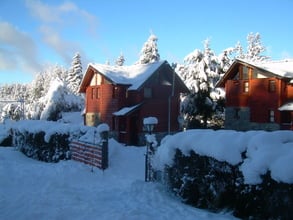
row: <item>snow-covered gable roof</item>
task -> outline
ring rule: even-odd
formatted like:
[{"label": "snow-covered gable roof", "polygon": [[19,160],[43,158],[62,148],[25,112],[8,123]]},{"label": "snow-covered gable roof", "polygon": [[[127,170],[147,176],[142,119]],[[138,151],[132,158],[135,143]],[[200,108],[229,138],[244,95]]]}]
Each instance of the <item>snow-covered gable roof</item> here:
[{"label": "snow-covered gable roof", "polygon": [[101,74],[105,76],[108,80],[115,84],[129,85],[131,86],[127,89],[130,90],[135,90],[139,89],[142,84],[164,63],[167,61],[160,61],[156,62],[147,64],[136,64],[129,66],[114,66],[103,64],[95,64],[91,63],[88,65],[92,67],[95,69]]},{"label": "snow-covered gable roof", "polygon": [[263,69],[276,75],[283,78],[292,78],[293,80],[293,60],[283,60],[279,61],[271,61],[255,63],[244,61],[245,62],[253,66]]},{"label": "snow-covered gable roof", "polygon": [[253,62],[239,59],[236,59],[229,68],[221,79],[217,82],[216,87],[224,87],[225,81],[229,79],[230,78],[231,72],[235,67],[236,66],[240,64],[246,64],[263,70],[269,72],[278,77],[283,78],[287,78],[292,79],[290,82],[293,80],[293,60],[291,59],[276,61],[275,61]]}]

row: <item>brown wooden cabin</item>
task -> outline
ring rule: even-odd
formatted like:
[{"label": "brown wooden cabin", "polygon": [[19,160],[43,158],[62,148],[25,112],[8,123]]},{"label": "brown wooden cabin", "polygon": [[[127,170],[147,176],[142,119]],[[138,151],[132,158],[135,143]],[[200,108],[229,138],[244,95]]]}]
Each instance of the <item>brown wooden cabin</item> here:
[{"label": "brown wooden cabin", "polygon": [[99,64],[89,64],[81,84],[79,92],[84,93],[86,97],[85,101],[84,124],[90,126],[95,126],[101,123],[107,123],[113,133],[114,137],[117,137],[118,141],[130,145],[137,145],[143,143],[144,132],[143,127],[143,118],[152,116],[158,118],[158,125],[155,127],[154,132],[163,133],[178,131],[179,127],[178,119],[180,104],[180,93],[188,93],[189,91],[183,82],[170,66],[167,61],[160,61],[148,64],[137,64],[130,66],[114,66]]},{"label": "brown wooden cabin", "polygon": [[226,96],[225,125],[225,129],[246,130],[266,130],[293,129],[292,125],[293,121],[293,60],[274,61],[258,63],[253,63],[241,60],[235,60],[234,62],[222,78],[217,84],[218,87],[225,88]]}]

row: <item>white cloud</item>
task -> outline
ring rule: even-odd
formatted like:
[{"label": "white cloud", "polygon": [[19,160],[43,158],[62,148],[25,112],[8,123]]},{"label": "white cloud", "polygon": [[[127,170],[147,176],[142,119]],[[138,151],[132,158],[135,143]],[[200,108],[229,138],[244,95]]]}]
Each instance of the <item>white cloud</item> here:
[{"label": "white cloud", "polygon": [[83,54],[81,37],[87,38],[89,37],[97,37],[96,31],[98,22],[96,16],[95,16],[80,8],[75,4],[69,1],[62,3],[58,5],[49,5],[38,0],[27,0],[26,5],[30,12],[35,17],[41,22],[39,30],[42,35],[42,38],[45,44],[55,51],[66,63],[70,62],[72,57],[74,53],[78,51]]},{"label": "white cloud", "polygon": [[11,24],[7,22],[0,22],[0,64],[0,70],[13,70],[22,69],[25,71],[34,73],[39,70],[41,66],[37,59],[38,55],[37,52],[37,48],[32,38],[27,34],[19,30]]},{"label": "white cloud", "polygon": [[70,63],[71,59],[76,51],[80,51],[81,50],[78,44],[62,39],[60,35],[55,29],[48,26],[42,26],[41,25],[40,30],[43,35],[43,38],[44,42],[52,48],[54,49],[54,51],[58,53],[62,58],[65,62]]},{"label": "white cloud", "polygon": [[26,5],[33,15],[39,19],[44,22],[59,22],[61,21],[58,10],[55,10],[54,7],[48,5],[39,1],[31,0],[27,0],[26,3]]}]

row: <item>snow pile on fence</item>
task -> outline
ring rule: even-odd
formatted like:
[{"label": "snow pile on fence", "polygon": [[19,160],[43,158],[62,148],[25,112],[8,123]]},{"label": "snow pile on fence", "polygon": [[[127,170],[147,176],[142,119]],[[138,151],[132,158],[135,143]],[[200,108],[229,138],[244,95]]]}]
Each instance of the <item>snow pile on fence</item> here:
[{"label": "snow pile on fence", "polygon": [[208,156],[214,158],[219,161],[226,162],[232,165],[240,164],[240,170],[242,171],[244,178],[246,184],[258,184],[262,182],[261,176],[270,171],[271,178],[278,182],[293,184],[293,168],[292,164],[293,158],[293,131],[272,131],[274,132],[259,131],[237,132],[238,131],[222,130],[217,131],[211,130],[190,130],[178,133],[172,136],[168,136],[163,139],[159,148],[155,156],[154,165],[155,169],[163,170],[165,165],[172,166],[176,148],[177,149],[181,150],[183,154],[188,155],[191,150],[202,156]]}]

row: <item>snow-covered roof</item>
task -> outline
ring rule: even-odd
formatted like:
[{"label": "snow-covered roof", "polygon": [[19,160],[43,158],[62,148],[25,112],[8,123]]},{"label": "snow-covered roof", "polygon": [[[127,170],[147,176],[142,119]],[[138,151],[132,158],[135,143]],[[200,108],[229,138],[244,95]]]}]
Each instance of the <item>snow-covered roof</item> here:
[{"label": "snow-covered roof", "polygon": [[236,59],[226,72],[222,78],[216,83],[216,87],[224,87],[226,80],[228,80],[230,76],[231,78],[231,72],[233,75],[233,69],[238,67],[237,66],[240,64],[244,65],[247,64],[256,68],[258,68],[271,73],[276,76],[282,78],[287,78],[292,79],[290,82],[291,83],[293,82],[293,59],[289,59],[276,61],[272,61],[254,62],[240,59]]},{"label": "snow-covered roof", "polygon": [[285,59],[287,60],[274,61],[256,62],[251,62],[243,60],[239,60],[241,61],[259,68],[263,69],[272,73],[278,76],[283,77],[289,78],[293,78],[293,59]]},{"label": "snow-covered roof", "polygon": [[158,119],[155,117],[146,117],[148,118],[144,118],[143,123],[144,125],[151,124],[158,124]]},{"label": "snow-covered roof", "polygon": [[113,115],[118,116],[122,116],[126,115],[140,106],[141,106],[142,103],[132,106],[128,107],[125,107],[123,108],[118,111],[113,113]]},{"label": "snow-covered roof", "polygon": [[166,61],[160,61],[156,62],[147,64],[136,64],[128,66],[114,66],[103,64],[96,64],[90,63],[89,66],[91,66],[113,83],[118,84],[130,85],[131,86],[127,89],[130,90],[136,90]]},{"label": "snow-covered roof", "polygon": [[289,102],[285,104],[278,108],[279,111],[293,111],[293,102]]}]

